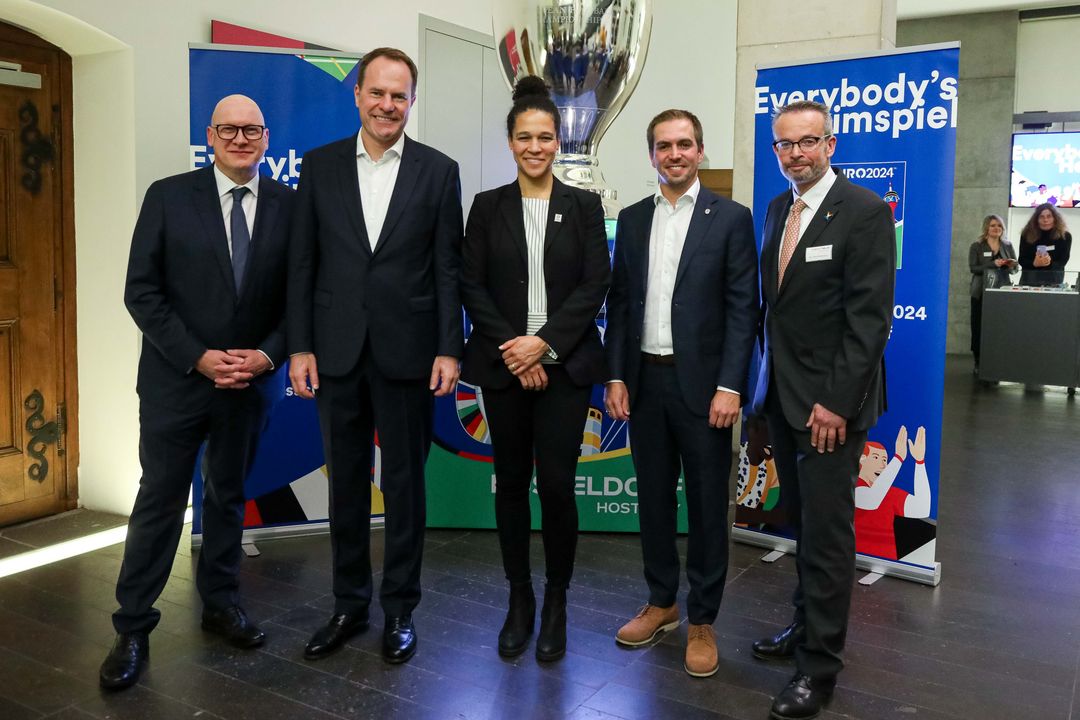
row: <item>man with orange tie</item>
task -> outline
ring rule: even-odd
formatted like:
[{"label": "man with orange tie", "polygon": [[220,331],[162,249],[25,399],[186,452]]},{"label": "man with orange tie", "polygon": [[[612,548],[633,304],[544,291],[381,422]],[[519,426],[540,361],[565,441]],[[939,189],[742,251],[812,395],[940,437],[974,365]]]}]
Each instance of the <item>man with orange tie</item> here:
[{"label": "man with orange tie", "polygon": [[777,109],[773,119],[773,146],[780,170],[793,186],[772,200],[767,213],[760,261],[765,330],[765,346],[753,407],[766,415],[782,496],[796,534],[798,583],[793,596],[794,622],[775,636],[753,643],[754,656],[766,660],[795,659],[796,674],[772,704],[772,718],[784,720],[816,717],[831,697],[842,661],[855,565],[854,487],[867,434],[885,408],[885,377],[883,355],[892,320],[896,236],[889,207],[872,192],[854,185],[832,170],[829,162],[837,145],[826,106],[804,100]]}]

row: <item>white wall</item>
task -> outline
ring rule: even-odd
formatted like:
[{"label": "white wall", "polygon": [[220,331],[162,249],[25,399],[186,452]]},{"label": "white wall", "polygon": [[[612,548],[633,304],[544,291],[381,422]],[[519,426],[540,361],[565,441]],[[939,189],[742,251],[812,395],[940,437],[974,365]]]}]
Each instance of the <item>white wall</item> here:
[{"label": "white wall", "polygon": [[[60,46],[73,56],[80,409],[80,496],[87,507],[127,513],[133,501],[139,477],[137,403],[134,392],[139,337],[122,304],[122,288],[131,229],[145,189],[153,180],[188,169],[188,43],[208,43],[211,18],[237,23],[345,50],[363,50],[390,44],[418,56],[418,15],[424,14],[489,34],[491,0],[399,0],[395,3],[267,0],[251,5],[251,15],[216,0],[94,0],[0,0],[0,19],[23,27]],[[655,0],[652,43],[637,91],[600,143],[600,159],[607,181],[616,188],[624,205],[654,191],[656,176],[649,165],[644,140],[645,127],[656,111],[681,106],[698,114],[704,124],[706,153],[711,167],[732,167],[732,148],[736,0]],[[425,110],[418,102],[407,130],[414,135]]]},{"label": "white wall", "polygon": [[[1080,112],[1080,73],[1075,71],[1076,45],[1080,36],[1080,17],[1020,22],[1018,31],[1017,48],[1015,109],[1016,113],[1037,111],[1060,112]],[[1061,213],[1074,238],[1074,248],[1066,271],[1080,273],[1080,208],[1061,208]],[[1020,233],[1033,212],[1029,209],[1013,208],[1008,211],[1008,236],[1014,244],[1020,243]],[[1072,123],[1065,126],[1065,130],[1080,130],[1080,124]],[[1060,125],[1051,129],[1061,131]]]}]

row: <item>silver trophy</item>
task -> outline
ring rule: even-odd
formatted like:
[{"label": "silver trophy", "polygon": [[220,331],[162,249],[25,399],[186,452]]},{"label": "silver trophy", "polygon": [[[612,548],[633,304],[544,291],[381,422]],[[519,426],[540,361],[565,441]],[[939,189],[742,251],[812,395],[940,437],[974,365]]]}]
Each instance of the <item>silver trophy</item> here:
[{"label": "silver trophy", "polygon": [[493,31],[503,74],[510,85],[526,75],[536,75],[547,82],[561,117],[560,152],[555,161],[554,174],[564,183],[601,194],[606,217],[615,217],[620,207],[616,200],[616,192],[605,184],[597,159],[599,141],[635,88],[644,63],[651,31],[651,0],[493,0]]}]

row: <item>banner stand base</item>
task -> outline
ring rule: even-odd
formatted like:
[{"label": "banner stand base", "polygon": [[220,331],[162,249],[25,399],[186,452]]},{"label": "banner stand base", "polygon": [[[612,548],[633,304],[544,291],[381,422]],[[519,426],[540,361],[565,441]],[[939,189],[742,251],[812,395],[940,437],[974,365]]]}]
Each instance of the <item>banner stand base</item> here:
[{"label": "banner stand base", "polygon": [[876,572],[870,572],[863,577],[858,580],[858,584],[865,586],[869,586],[873,584],[882,578],[883,574]]},{"label": "banner stand base", "polygon": [[[290,537],[329,535],[329,520],[298,525],[287,525],[244,529],[242,543],[246,554],[248,546],[255,548],[256,555],[260,554],[254,544],[258,540],[265,540]],[[385,524],[382,515],[371,518],[371,530],[381,530]],[[191,547],[195,549],[201,547],[202,541],[202,534],[191,533]]]},{"label": "banner stand base", "polygon": [[[918,566],[896,561],[892,561],[860,555],[856,555],[856,568],[870,572],[899,578],[935,587],[941,582],[941,563],[935,562],[933,568]],[[796,545],[792,539],[750,530],[740,527],[732,527],[731,537],[735,541],[754,546],[766,548],[788,554],[794,554]],[[770,553],[764,557],[771,557],[774,553]]]},{"label": "banner stand base", "polygon": [[257,557],[261,554],[256,545],[252,542],[248,543],[242,543],[242,551],[246,557]]},{"label": "banner stand base", "polygon": [[786,554],[783,550],[774,550],[766,554],[761,557],[760,560],[765,563],[773,563],[778,560]]}]

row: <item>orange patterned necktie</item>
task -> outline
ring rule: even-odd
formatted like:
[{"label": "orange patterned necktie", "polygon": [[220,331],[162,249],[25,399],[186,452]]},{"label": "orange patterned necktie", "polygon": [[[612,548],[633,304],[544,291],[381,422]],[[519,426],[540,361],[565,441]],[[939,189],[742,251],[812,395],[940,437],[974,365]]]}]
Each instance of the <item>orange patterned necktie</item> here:
[{"label": "orange patterned necktie", "polygon": [[798,243],[800,227],[800,217],[807,204],[799,197],[794,203],[787,220],[783,237],[779,263],[778,288],[782,285],[784,275]]}]

